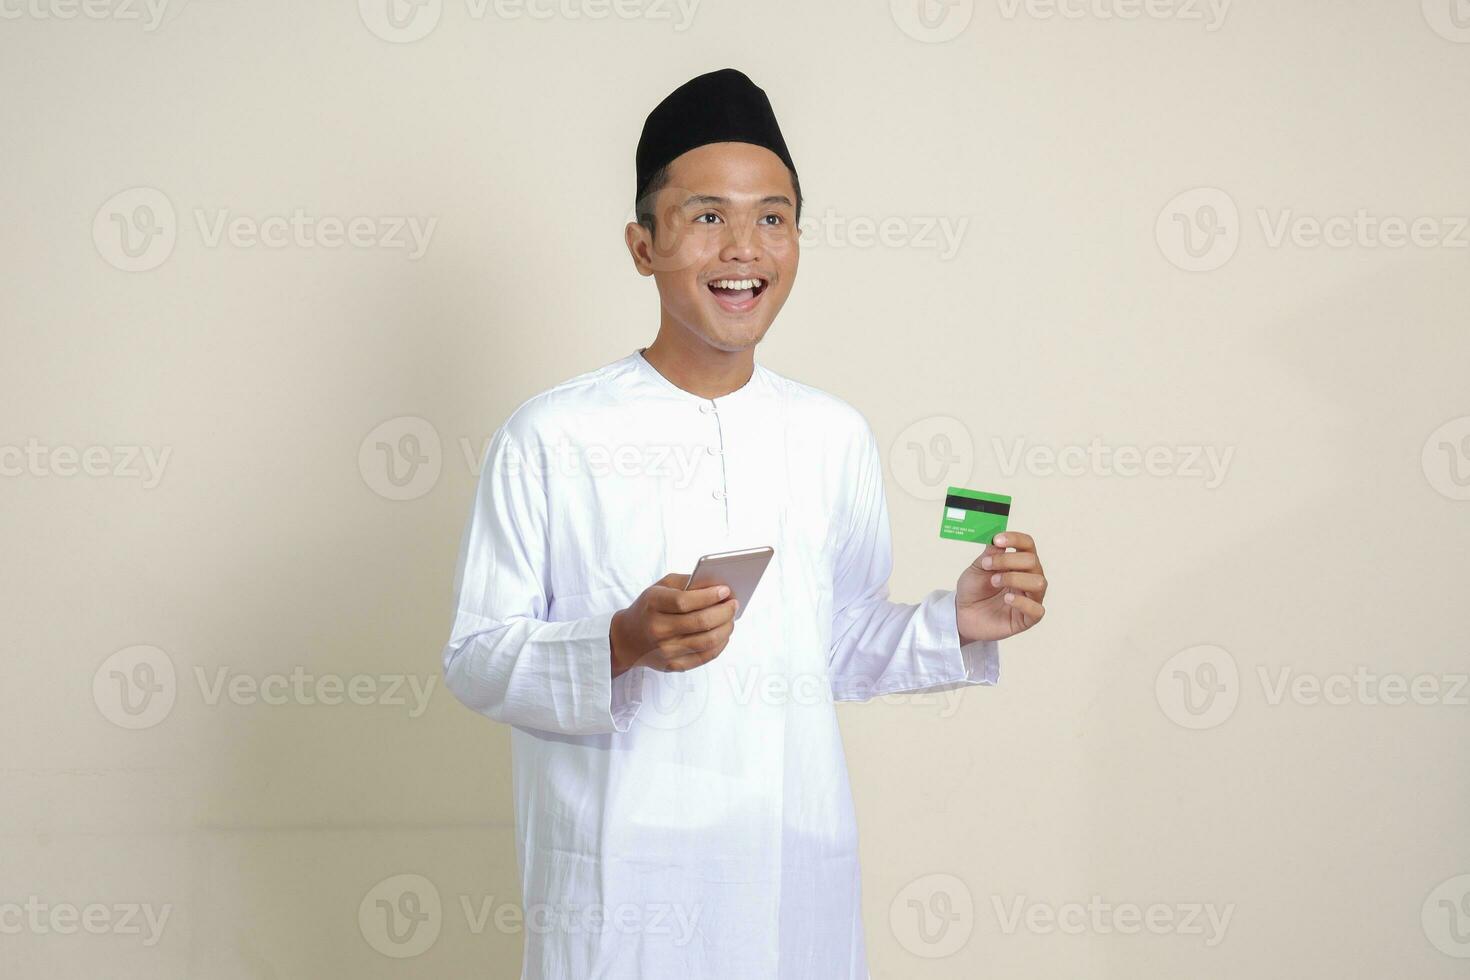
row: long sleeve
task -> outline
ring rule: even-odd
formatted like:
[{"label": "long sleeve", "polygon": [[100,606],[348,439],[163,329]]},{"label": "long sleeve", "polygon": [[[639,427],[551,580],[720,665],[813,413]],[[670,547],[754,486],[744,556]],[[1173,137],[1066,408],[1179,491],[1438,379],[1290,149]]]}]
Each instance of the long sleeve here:
[{"label": "long sleeve", "polygon": [[836,556],[834,571],[832,648],[829,653],[829,673],[834,699],[863,701],[882,694],[916,691],[942,691],[962,686],[997,683],[1000,667],[997,641],[959,642],[954,590],[934,590],[917,605],[888,601],[888,582],[892,567],[891,535],[884,491],[881,457],[871,429],[865,426],[865,439],[857,460],[848,525]]},{"label": "long sleeve", "polygon": [[[594,734],[627,731],[641,703],[642,671],[636,668],[612,678],[609,634],[612,612],[559,622],[548,621],[550,605],[548,570],[551,561],[544,468],[517,443],[508,421],[493,437],[484,462],[471,516],[464,532],[455,581],[456,611],[442,662],[446,685],[463,704],[494,720],[526,728],[569,734]],[[590,560],[590,556],[571,555],[567,560]]]}]

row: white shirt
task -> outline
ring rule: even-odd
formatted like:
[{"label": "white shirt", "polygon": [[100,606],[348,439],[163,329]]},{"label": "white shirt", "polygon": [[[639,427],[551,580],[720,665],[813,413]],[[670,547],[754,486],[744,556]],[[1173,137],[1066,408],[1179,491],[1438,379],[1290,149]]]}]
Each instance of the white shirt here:
[{"label": "white shirt", "polygon": [[[891,545],[878,446],[864,417],[842,400],[757,365],[745,386],[713,401],[679,389],[637,352],[530,398],[492,437],[460,552],[455,619],[443,659],[447,685],[469,708],[512,726],[513,775],[525,923],[524,980],[867,980],[855,818],[834,701],[997,682],[998,644],[988,641],[960,645],[952,591],[934,591],[916,605],[887,601]],[[702,554],[768,545],[775,554],[720,657],[684,674],[638,667],[611,678],[610,617],[668,572],[689,573]]]}]

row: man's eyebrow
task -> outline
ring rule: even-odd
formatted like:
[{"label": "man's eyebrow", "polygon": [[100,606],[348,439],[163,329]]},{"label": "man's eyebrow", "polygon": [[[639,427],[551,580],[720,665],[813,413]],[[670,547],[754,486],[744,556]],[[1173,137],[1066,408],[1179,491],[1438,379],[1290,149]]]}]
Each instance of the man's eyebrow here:
[{"label": "man's eyebrow", "polygon": [[[696,194],[689,197],[683,202],[682,207],[713,205],[718,206],[730,205],[730,199],[713,195]],[[762,206],[776,204],[783,204],[789,207],[794,206],[789,198],[784,195],[771,195],[761,199],[758,204]]]}]

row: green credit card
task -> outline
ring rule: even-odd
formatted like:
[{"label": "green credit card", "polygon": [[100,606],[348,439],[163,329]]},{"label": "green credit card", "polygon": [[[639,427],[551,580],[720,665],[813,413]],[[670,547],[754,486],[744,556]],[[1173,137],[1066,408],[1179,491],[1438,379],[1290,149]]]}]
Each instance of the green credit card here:
[{"label": "green credit card", "polygon": [[995,535],[1006,529],[1012,497],[1006,495],[990,493],[949,486],[944,503],[943,517],[940,528],[940,537],[949,539],[990,544]]}]

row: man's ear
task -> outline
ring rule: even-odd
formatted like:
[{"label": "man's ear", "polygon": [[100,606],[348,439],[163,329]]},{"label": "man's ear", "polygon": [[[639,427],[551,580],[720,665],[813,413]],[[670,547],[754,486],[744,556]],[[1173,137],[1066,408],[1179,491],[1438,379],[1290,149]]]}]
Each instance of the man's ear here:
[{"label": "man's ear", "polygon": [[648,229],[636,220],[627,224],[625,228],[625,241],[638,273],[643,276],[651,276],[654,271],[652,256],[652,235]]}]

